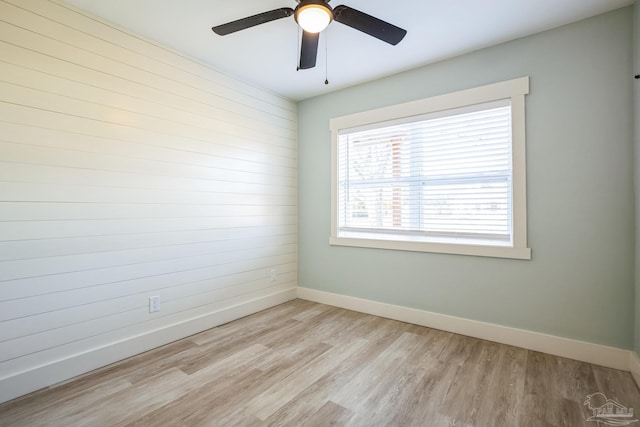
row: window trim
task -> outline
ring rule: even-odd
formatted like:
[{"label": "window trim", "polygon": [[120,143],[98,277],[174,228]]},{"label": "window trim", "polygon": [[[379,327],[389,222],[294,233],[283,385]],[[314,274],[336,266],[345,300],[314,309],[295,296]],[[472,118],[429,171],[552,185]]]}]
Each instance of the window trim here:
[{"label": "window trim", "polygon": [[[330,245],[427,252],[507,258],[531,260],[531,250],[527,245],[526,173],[525,114],[525,97],[529,92],[529,76],[511,80],[377,109],[330,119],[331,143],[331,231],[329,241]],[[504,100],[508,98],[511,102],[512,128],[512,189],[513,205],[512,209],[513,233],[511,246],[411,241],[405,237],[401,240],[399,234],[396,240],[392,234],[377,239],[358,237],[356,232],[349,236],[338,236],[338,181],[337,177],[338,155],[338,138],[340,130],[372,125],[378,123],[494,101]]]}]

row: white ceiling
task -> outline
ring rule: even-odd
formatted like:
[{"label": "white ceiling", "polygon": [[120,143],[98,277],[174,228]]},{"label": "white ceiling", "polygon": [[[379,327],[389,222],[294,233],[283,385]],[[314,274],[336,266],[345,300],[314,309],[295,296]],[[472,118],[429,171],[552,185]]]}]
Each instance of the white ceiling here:
[{"label": "white ceiling", "polygon": [[[403,0],[332,0],[331,6],[344,4],[406,29],[408,33],[404,40],[394,47],[334,21],[321,36],[317,65],[315,69],[296,71],[298,51],[298,29],[292,16],[222,37],[211,32],[212,26],[281,7],[295,7],[295,0],[64,0],[69,4],[86,10],[116,24],[213,66],[217,69],[293,100],[300,100],[402,71],[562,25],[632,4],[635,0]],[[324,84],[327,58],[329,85]],[[325,42],[328,37],[328,47],[325,51]]]}]

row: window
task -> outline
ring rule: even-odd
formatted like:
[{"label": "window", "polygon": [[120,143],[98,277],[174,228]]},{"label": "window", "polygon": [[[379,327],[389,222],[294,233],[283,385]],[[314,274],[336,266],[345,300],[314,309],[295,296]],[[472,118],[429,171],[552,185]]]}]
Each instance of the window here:
[{"label": "window", "polygon": [[330,244],[340,245],[530,259],[530,252],[526,240],[526,186],[524,124],[524,95],[528,93],[528,77],[353,115],[332,119],[332,232]]}]

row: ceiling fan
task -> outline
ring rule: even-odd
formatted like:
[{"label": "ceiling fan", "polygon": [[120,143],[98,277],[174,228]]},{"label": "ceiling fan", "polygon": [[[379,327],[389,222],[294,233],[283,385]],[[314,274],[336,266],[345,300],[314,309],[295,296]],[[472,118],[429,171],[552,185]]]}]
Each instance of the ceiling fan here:
[{"label": "ceiling fan", "polygon": [[299,3],[295,9],[284,7],[244,18],[213,27],[212,30],[217,34],[223,36],[258,25],[293,15],[297,23],[303,30],[300,58],[299,69],[309,69],[315,67],[320,33],[334,20],[348,26],[393,45],[397,45],[406,35],[407,31],[394,25],[362,12],[344,5],[340,5],[333,8],[328,4],[331,0],[295,0]]}]

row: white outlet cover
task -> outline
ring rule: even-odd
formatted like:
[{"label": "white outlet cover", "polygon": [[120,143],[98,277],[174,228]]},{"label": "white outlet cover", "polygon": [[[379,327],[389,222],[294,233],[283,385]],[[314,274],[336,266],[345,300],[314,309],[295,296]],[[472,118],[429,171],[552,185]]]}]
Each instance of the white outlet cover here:
[{"label": "white outlet cover", "polygon": [[151,313],[158,312],[160,309],[160,297],[158,296],[151,296],[153,297],[149,297],[149,312]]}]

